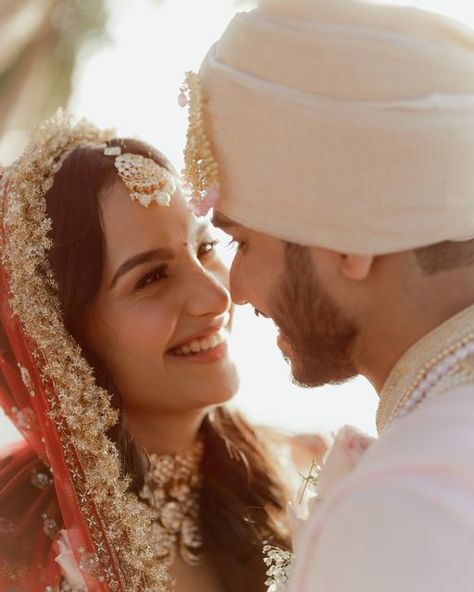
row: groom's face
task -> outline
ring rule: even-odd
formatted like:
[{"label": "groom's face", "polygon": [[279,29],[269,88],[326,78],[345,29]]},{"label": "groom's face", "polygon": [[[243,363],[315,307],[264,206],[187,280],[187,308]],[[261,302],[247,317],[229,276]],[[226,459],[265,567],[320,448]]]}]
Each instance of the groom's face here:
[{"label": "groom's face", "polygon": [[216,212],[213,222],[232,236],[238,247],[231,269],[230,280],[231,293],[234,301],[240,304],[248,302],[259,312],[268,317],[272,318],[279,330],[278,345],[291,364],[293,376],[297,383],[307,386],[318,386],[324,384],[341,382],[355,376],[357,372],[353,363],[353,353],[358,334],[355,323],[350,320],[331,296],[319,277],[317,267],[312,256],[311,249],[288,243],[265,234],[253,231],[237,224]]}]

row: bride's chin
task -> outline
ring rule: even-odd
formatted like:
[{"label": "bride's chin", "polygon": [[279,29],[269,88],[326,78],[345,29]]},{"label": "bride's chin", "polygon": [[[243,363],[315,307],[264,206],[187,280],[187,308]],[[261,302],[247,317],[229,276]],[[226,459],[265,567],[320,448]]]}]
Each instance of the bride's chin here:
[{"label": "bride's chin", "polygon": [[228,369],[223,377],[222,383],[223,391],[225,391],[225,395],[223,392],[223,396],[229,399],[236,395],[239,389],[240,383],[240,378],[235,365],[231,362]]},{"label": "bride's chin", "polygon": [[209,404],[216,404],[216,405],[224,403],[232,399],[238,393],[240,382],[240,378],[234,365],[232,364],[226,371],[222,373],[221,379],[216,379],[216,387],[209,398],[210,399]]},{"label": "bride's chin", "polygon": [[[236,366],[232,358],[228,354],[216,362],[208,364],[204,363],[187,363],[183,360],[178,360],[180,366],[173,364],[172,374],[177,387],[177,392],[182,391],[181,397],[190,401],[191,405],[198,405],[203,407],[222,404],[231,399],[237,394],[240,384],[240,380]],[[176,372],[179,367],[178,375]]]}]

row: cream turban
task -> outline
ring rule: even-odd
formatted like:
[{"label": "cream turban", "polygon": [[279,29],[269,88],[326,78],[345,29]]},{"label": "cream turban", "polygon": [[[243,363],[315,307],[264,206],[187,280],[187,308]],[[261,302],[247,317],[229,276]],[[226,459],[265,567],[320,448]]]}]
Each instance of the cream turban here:
[{"label": "cream turban", "polygon": [[206,127],[220,171],[221,197],[217,207],[224,214],[249,227],[302,245],[316,245],[347,253],[380,254],[419,247],[445,240],[460,240],[474,236],[474,33],[460,23],[416,8],[371,4],[348,0],[279,0],[262,2],[256,10],[236,15],[219,41],[210,50],[199,73],[203,85]]}]

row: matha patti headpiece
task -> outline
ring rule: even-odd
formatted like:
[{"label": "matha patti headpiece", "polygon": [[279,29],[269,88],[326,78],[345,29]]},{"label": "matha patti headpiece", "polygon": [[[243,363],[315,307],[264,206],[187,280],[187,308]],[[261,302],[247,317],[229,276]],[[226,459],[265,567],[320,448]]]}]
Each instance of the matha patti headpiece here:
[{"label": "matha patti headpiece", "polygon": [[187,71],[185,81],[182,86],[178,101],[181,107],[189,106],[188,125],[186,145],[184,152],[184,161],[185,165],[184,174],[185,181],[190,188],[192,194],[191,205],[195,214],[199,216],[206,215],[211,208],[215,205],[219,197],[219,167],[213,156],[210,142],[206,134],[202,111],[203,103],[201,83],[197,74]]},{"label": "matha patti headpiece", "polygon": [[114,163],[119,175],[129,192],[131,201],[138,201],[142,206],[147,207],[153,202],[160,206],[169,206],[173,195],[176,190],[176,185],[172,175],[167,169],[150,158],[147,158],[141,155],[129,153],[122,154],[120,146],[112,146],[105,148],[104,153],[107,156],[116,156]]}]

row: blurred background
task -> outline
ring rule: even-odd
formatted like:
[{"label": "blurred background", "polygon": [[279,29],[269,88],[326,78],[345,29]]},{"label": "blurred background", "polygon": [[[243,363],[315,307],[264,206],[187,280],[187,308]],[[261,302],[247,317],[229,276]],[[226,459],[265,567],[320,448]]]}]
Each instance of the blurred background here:
[{"label": "blurred background", "polygon": [[[186,70],[197,70],[208,48],[219,36],[235,11],[251,9],[255,2],[241,0],[0,0],[0,165],[9,164],[21,151],[31,128],[62,105],[75,114],[87,117],[99,126],[116,128],[120,134],[137,136],[153,144],[162,151],[181,169],[187,114],[177,105],[177,96]],[[256,318],[249,307],[239,307],[236,314],[232,347],[241,375],[241,390],[234,402],[252,421],[295,433],[312,433],[328,437],[343,424],[350,423],[375,436],[377,397],[370,385],[362,377],[337,387],[302,389],[291,384],[289,371],[275,343],[275,332],[270,321]],[[470,25],[474,25],[474,5],[471,0],[416,0],[409,3],[450,15]],[[13,427],[0,414],[0,445],[18,437]],[[232,254],[223,247],[223,257],[230,261]]]}]

